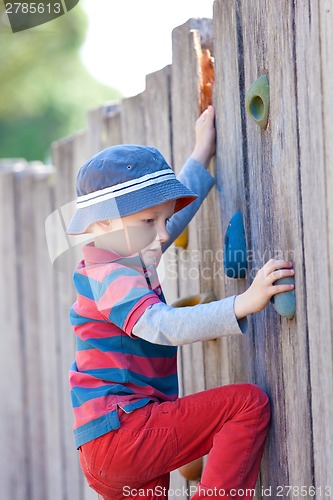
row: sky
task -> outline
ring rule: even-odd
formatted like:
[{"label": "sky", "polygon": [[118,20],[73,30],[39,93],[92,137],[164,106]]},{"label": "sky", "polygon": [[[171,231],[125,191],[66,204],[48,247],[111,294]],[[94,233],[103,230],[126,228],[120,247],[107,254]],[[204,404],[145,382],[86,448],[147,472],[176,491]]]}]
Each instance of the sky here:
[{"label": "sky", "polygon": [[90,73],[98,80],[121,91],[125,97],[135,95],[143,91],[145,87],[145,76],[164,67],[172,62],[172,30],[192,17],[213,17],[213,0],[81,0],[80,4],[88,15],[89,23],[86,40],[81,50],[81,58]]}]

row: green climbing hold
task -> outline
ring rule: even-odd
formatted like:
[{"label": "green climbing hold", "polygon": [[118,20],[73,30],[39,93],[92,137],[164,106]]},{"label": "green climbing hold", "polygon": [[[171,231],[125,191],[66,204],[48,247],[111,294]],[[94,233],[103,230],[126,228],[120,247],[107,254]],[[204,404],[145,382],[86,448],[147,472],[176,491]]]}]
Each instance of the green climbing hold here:
[{"label": "green climbing hold", "polygon": [[245,103],[246,110],[249,115],[261,128],[266,129],[268,124],[269,110],[269,103],[270,99],[269,92],[269,84],[268,79],[266,75],[262,75],[256,80],[252,83],[247,93]]}]

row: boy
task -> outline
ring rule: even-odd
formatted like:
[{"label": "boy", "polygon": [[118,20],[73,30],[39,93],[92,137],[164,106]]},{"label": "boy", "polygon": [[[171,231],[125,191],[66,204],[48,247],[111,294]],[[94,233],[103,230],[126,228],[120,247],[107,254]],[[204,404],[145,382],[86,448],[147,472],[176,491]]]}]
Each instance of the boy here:
[{"label": "boy", "polygon": [[276,279],[294,274],[290,261],[270,260],[258,273],[252,284],[243,294],[192,307],[172,308],[166,304],[156,271],[161,255],[187,225],[214,184],[214,179],[206,169],[215,149],[214,107],[210,106],[196,121],[196,142],[194,151],[177,178],[160,153],[152,148],[130,145],[115,146],[100,152],[82,166],[77,177],[78,208],[68,228],[68,234],[92,233],[95,241],[83,247],[83,259],[74,273],[74,283],[78,293],[76,301],[71,310],[71,322],[77,338],[76,359],[70,370],[71,394],[75,417],[74,432],[82,469],[90,485],[106,500],[128,498],[167,498],[169,472],[208,453],[207,463],[200,482],[192,498],[252,498],[269,425],[269,405],[267,396],[257,386],[250,384],[234,384],[209,390],[178,399],[176,355],[178,345],[230,335],[244,334],[247,329],[247,315],[262,310],[274,294],[290,290],[290,285],[272,285]]}]

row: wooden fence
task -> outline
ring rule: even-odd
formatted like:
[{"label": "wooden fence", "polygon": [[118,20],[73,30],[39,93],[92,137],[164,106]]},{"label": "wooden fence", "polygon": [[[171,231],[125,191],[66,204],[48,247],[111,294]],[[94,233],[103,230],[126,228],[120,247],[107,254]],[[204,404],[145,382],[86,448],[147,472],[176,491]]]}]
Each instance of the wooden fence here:
[{"label": "wooden fence", "polygon": [[[217,144],[216,158],[209,168],[218,181],[189,226],[189,240],[187,250],[173,246],[167,251],[166,262],[177,262],[178,280],[164,279],[163,287],[168,303],[194,293],[212,291],[219,298],[242,292],[252,282],[254,272],[276,254],[292,258],[295,265],[297,307],[294,319],[288,320],[278,315],[271,305],[250,318],[250,330],[247,335],[194,344],[180,348],[180,381],[181,396],[222,384],[244,381],[256,382],[269,394],[272,407],[272,422],[255,498],[330,498],[333,487],[333,369],[332,365],[333,227],[333,89],[333,60],[330,49],[333,45],[333,0],[328,0],[215,0],[213,20],[192,19],[172,32],[173,64],[147,76],[145,92],[117,103],[108,103],[88,113],[86,129],[55,143],[53,147],[53,167],[13,159],[0,162],[1,249],[0,322],[3,338],[0,377],[2,399],[0,437],[0,498],[15,500],[87,500],[97,497],[87,486],[80,471],[72,433],[72,412],[69,398],[68,369],[74,357],[75,341],[68,319],[69,308],[76,298],[70,277],[79,253],[63,261],[60,272],[52,268],[46,245],[44,223],[49,214],[75,199],[75,179],[78,168],[92,154],[107,146],[122,143],[137,143],[156,146],[178,173],[194,145],[194,122],[206,97],[211,77],[209,51],[214,55],[215,77],[213,100],[216,110]],[[226,277],[223,271],[223,238],[230,219],[238,209],[243,212],[249,256],[248,279],[234,280]],[[267,75],[270,87],[269,127],[264,131],[245,113],[245,97],[251,83],[263,74]],[[171,489],[189,486],[176,470],[172,475]],[[175,493],[170,499],[183,498]],[[288,496],[287,486],[293,487]]]}]

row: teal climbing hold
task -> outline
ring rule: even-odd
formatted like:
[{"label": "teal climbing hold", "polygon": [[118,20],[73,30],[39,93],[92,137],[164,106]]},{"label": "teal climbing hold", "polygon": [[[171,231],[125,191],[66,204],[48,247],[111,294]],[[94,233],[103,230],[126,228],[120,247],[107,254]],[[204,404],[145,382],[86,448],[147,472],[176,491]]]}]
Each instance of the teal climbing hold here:
[{"label": "teal climbing hold", "polygon": [[[296,303],[295,290],[284,292],[274,295],[270,300],[273,306],[278,313],[282,316],[288,319],[292,319],[294,317],[296,308]],[[288,284],[294,284],[294,277],[285,277],[280,279],[279,279],[273,283],[273,285]]]},{"label": "teal climbing hold", "polygon": [[237,211],[230,221],[225,235],[224,244],[224,272],[228,277],[237,279],[246,277],[247,261],[247,250],[244,226],[243,219],[241,211]]}]

